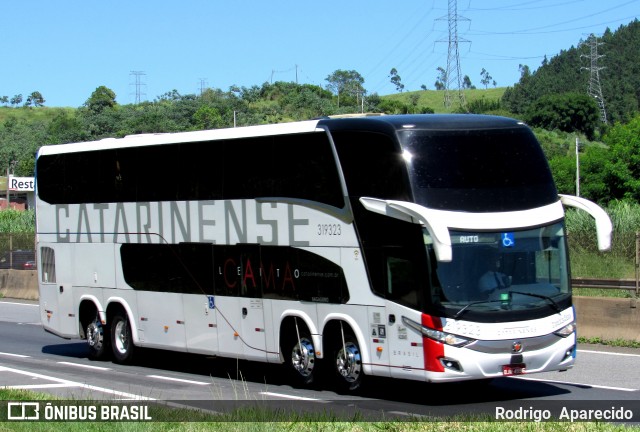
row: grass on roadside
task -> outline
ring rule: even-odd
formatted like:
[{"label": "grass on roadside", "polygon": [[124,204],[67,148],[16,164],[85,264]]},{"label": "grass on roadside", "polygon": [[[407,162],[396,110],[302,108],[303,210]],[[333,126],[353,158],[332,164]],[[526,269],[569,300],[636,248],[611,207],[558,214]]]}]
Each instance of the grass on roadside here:
[{"label": "grass on roadside", "polygon": [[[430,420],[373,422],[359,421],[356,411],[353,422],[338,419],[331,414],[287,414],[256,409],[246,409],[227,414],[210,414],[201,411],[150,406],[151,417],[167,419],[169,421],[137,422],[106,422],[94,421],[72,422],[40,421],[0,422],[0,431],[16,431],[21,432],[65,430],[69,432],[119,431],[209,431],[213,430],[236,431],[268,431],[295,430],[315,432],[322,431],[370,431],[374,432],[387,431],[393,432],[416,431],[476,431],[485,432],[533,430],[538,431],[580,431],[589,430],[612,431],[627,430],[622,426],[604,423],[532,422],[497,422],[490,415],[474,416],[464,414],[446,419]],[[23,390],[0,389],[0,401],[52,401],[61,400],[52,396]]]}]

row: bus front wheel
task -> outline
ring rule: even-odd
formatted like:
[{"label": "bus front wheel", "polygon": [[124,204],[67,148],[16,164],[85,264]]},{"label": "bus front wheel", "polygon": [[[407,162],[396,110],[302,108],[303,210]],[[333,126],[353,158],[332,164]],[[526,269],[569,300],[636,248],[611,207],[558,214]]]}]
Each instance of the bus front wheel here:
[{"label": "bus front wheel", "polygon": [[135,346],[134,346],[131,333],[131,326],[128,317],[124,314],[117,313],[112,319],[111,326],[111,342],[113,354],[117,363],[130,363],[132,359]]}]

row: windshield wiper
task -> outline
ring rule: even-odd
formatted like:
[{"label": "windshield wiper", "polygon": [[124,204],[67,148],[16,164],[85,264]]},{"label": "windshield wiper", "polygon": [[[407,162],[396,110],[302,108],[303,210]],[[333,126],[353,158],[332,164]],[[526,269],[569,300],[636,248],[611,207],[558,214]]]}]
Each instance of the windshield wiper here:
[{"label": "windshield wiper", "polygon": [[550,297],[545,295],[533,293],[514,291],[509,291],[513,294],[517,294],[529,296],[543,299],[548,301],[549,303],[556,312],[560,313],[562,310],[558,304]]},{"label": "windshield wiper", "polygon": [[504,303],[504,301],[502,300],[479,300],[481,301],[476,301],[469,303],[462,308],[455,314],[454,313],[453,319],[457,319],[471,306],[479,304],[492,303]]}]

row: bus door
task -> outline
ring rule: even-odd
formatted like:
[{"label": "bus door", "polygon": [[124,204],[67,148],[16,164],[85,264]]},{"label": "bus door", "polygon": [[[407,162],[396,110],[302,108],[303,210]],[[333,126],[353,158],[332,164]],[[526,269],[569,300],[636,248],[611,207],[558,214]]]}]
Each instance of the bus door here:
[{"label": "bus door", "polygon": [[220,353],[230,355],[242,355],[245,359],[260,360],[266,360],[265,318],[261,282],[261,264],[260,246],[256,244],[241,244],[234,246],[227,246],[216,248],[215,269],[216,309],[218,313],[218,333]]},{"label": "bus door", "polygon": [[218,319],[216,309],[216,300],[214,294],[214,267],[213,244],[193,243],[182,243],[181,248],[181,255],[184,260],[190,282],[187,292],[183,297],[183,302],[186,320],[186,338],[188,352],[204,354],[218,354],[218,331],[217,327]]},{"label": "bus door", "polygon": [[[66,244],[57,244],[55,249],[48,247],[40,247],[41,255],[39,263],[41,280],[40,285],[40,305],[43,323],[48,327],[55,329],[61,335],[78,336],[78,322],[73,305],[73,292],[70,280],[60,280],[73,274],[71,264],[75,261],[71,255],[73,248],[71,243]],[[61,276],[56,279],[56,273]]]},{"label": "bus door", "polygon": [[386,297],[389,301],[386,308],[388,324],[387,337],[389,347],[389,357],[392,377],[407,378],[423,372],[425,365],[424,359],[423,340],[422,336],[413,329],[407,326],[403,319],[410,319],[420,323],[422,314],[420,310],[421,298],[418,277],[420,270],[415,259],[408,254],[397,251],[386,253]]}]

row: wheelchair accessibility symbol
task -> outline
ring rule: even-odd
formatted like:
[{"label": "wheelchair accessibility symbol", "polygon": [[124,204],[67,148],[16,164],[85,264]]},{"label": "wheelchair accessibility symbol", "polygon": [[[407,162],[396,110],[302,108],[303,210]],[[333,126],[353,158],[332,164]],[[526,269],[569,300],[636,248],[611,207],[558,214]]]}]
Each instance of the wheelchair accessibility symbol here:
[{"label": "wheelchair accessibility symbol", "polygon": [[502,239],[502,243],[503,247],[514,247],[515,245],[515,238],[514,233],[502,233],[501,235]]}]

